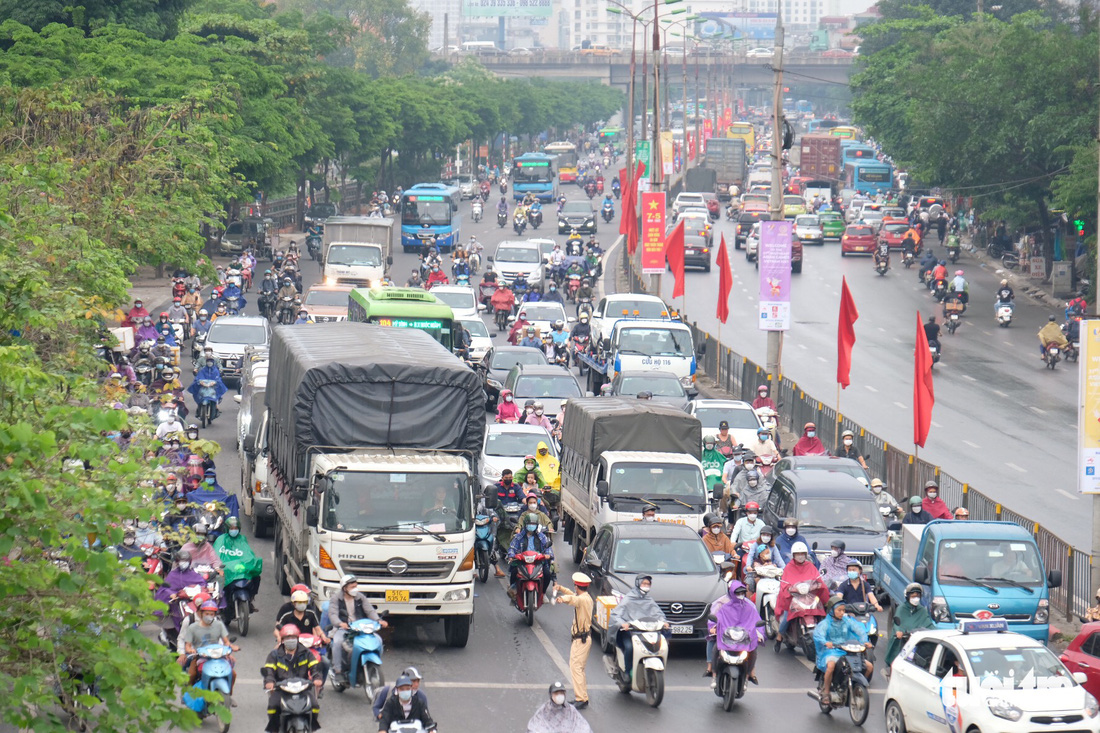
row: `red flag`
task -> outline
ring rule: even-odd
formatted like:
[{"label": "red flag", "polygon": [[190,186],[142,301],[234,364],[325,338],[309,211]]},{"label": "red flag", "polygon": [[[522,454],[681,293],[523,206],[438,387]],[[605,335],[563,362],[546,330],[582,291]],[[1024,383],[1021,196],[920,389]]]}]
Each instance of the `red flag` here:
[{"label": "red flag", "polygon": [[838,326],[838,353],[837,382],[845,389],[850,383],[851,354],[856,338],[854,330],[854,324],[859,315],[846,282],[846,278],[842,278],[842,288]]},{"label": "red flag", "polygon": [[638,218],[636,209],[638,184],[641,179],[645,164],[639,162],[630,185],[629,194],[630,199],[629,204],[624,204],[623,216],[628,218],[625,235],[627,239],[628,252],[632,257],[636,252],[638,240]]},{"label": "red flag", "polygon": [[623,214],[620,219],[619,233],[624,235],[628,233],[627,226],[628,218],[625,213],[630,205],[631,195],[630,181],[628,171],[626,167],[619,170],[619,175]]},{"label": "red flag", "polygon": [[684,220],[682,220],[666,238],[664,252],[675,280],[672,298],[682,297],[685,293],[684,246],[684,231],[685,227]]},{"label": "red flag", "polygon": [[934,402],[934,396],[932,370],[933,363],[921,317],[918,311],[917,318],[916,351],[915,358],[914,385],[914,443],[920,447],[924,447],[931,423],[931,418]]},{"label": "red flag", "polygon": [[688,157],[691,161],[695,159],[695,137],[693,133],[688,133]]},{"label": "red flag", "polygon": [[732,289],[732,273],[729,261],[724,235],[721,236],[720,246],[717,253],[717,264],[719,272],[718,297],[716,316],[722,324],[726,324],[729,313],[728,297]]}]

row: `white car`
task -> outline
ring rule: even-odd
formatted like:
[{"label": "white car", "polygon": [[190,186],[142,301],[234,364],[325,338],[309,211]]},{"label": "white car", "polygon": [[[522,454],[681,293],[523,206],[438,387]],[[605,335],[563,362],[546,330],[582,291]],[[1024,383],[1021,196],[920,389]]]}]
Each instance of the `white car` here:
[{"label": "white car", "polygon": [[546,443],[551,456],[557,458],[556,444],[546,429],[540,426],[520,424],[495,423],[486,425],[486,431],[479,463],[482,489],[498,482],[504,469],[509,469],[515,472],[523,467],[524,458],[528,455],[535,455],[540,442]]},{"label": "white car", "polygon": [[744,245],[746,261],[754,261],[757,259],[761,234],[761,226],[760,222],[754,223],[748,236],[746,237]]},{"label": "white car", "polygon": [[824,234],[820,219],[817,215],[811,214],[805,214],[796,217],[794,221],[794,236],[804,243],[824,244]]},{"label": "white car", "polygon": [[554,302],[537,301],[522,304],[518,308],[518,312],[526,314],[526,320],[535,327],[540,337],[545,336],[551,329],[552,324],[559,319],[567,323],[571,323],[576,319],[567,316],[562,304]]},{"label": "white car", "polygon": [[470,335],[471,339],[470,354],[470,361],[477,363],[481,361],[485,355],[492,347],[495,333],[490,333],[482,319],[474,317],[475,318],[461,318],[457,319]]},{"label": "white car", "polygon": [[451,285],[436,285],[430,289],[431,294],[450,307],[456,319],[469,318],[476,318],[481,311],[485,310],[485,306],[479,303],[472,288],[467,286]]},{"label": "white car", "polygon": [[706,199],[703,193],[699,193],[683,192],[678,194],[672,205],[672,210],[674,215],[678,215],[683,209],[691,207],[706,209]]},{"label": "white car", "polygon": [[748,58],[771,58],[774,54],[774,49],[764,48],[755,48],[747,51],[745,56]]},{"label": "white car", "polygon": [[543,271],[543,257],[539,245],[528,241],[504,240],[498,246],[495,254],[488,257],[490,268],[497,274],[498,278],[505,281],[510,285],[521,272],[529,284],[534,287],[542,285]]},{"label": "white car", "polygon": [[735,444],[741,443],[747,445],[756,442],[757,431],[762,424],[749,402],[734,400],[710,399],[696,399],[688,405],[688,413],[698,418],[702,426],[702,434],[704,438],[718,434],[720,422],[728,422],[730,434]]},{"label": "white car", "polygon": [[871,226],[873,230],[877,233],[881,226],[885,215],[881,204],[868,203],[863,205],[858,216],[858,219]]},{"label": "white car", "polygon": [[962,620],[958,630],[934,630],[914,633],[892,665],[884,703],[887,733],[1011,733],[1041,730],[1045,732],[1100,731],[1100,709],[1096,699],[1080,685],[1087,679],[1085,673],[1070,673],[1057,656],[1039,641],[1007,630],[1011,626],[1003,617],[984,620]]}]

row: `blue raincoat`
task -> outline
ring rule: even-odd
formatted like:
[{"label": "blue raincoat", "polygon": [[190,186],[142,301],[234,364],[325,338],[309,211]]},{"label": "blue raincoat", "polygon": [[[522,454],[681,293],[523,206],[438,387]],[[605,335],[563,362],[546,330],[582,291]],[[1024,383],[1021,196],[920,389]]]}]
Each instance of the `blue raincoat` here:
[{"label": "blue raincoat", "polygon": [[204,366],[198,370],[194,379],[187,391],[198,401],[200,387],[199,383],[203,380],[211,380],[215,381],[215,385],[216,397],[219,402],[228,390],[222,379],[220,369],[216,366]]},{"label": "blue raincoat", "polygon": [[[838,621],[831,613],[818,623],[813,633],[816,652],[816,665],[819,670],[825,671],[828,660],[840,658],[847,653],[839,647],[843,644],[857,642],[865,645],[868,640],[866,627],[854,618],[846,615]],[[825,646],[826,642],[831,642],[834,646],[830,649]]]}]

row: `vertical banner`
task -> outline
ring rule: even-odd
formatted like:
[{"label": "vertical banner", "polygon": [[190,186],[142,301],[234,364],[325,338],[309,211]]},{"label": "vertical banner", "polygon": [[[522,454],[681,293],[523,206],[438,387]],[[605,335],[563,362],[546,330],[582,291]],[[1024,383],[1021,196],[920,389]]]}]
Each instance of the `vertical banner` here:
[{"label": "vertical banner", "polygon": [[642,222],[641,239],[642,252],[641,257],[642,274],[664,274],[665,268],[664,244],[665,226],[666,196],[665,192],[654,192],[646,191],[641,194],[642,211],[641,218]]},{"label": "vertical banner", "polygon": [[637,140],[635,143],[635,154],[634,161],[642,166],[642,176],[648,175],[651,153],[651,141],[647,140]]},{"label": "vertical banner", "polygon": [[703,138],[704,142],[709,139],[713,136],[713,125],[712,120],[708,118],[709,119],[704,120],[703,131]]},{"label": "vertical banner", "polygon": [[791,261],[792,249],[792,221],[763,221],[761,225],[761,235],[758,254],[760,280],[759,323],[760,330],[769,331],[783,331],[790,330],[791,319],[790,310]]},{"label": "vertical banner", "polygon": [[1100,493],[1100,320],[1081,320],[1080,325],[1078,438],[1078,493],[1094,494]]}]

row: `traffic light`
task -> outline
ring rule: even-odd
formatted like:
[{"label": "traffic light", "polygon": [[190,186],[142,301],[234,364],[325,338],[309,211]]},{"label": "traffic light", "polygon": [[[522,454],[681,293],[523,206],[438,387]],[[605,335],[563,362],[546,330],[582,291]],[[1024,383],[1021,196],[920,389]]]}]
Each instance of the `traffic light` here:
[{"label": "traffic light", "polygon": [[1073,223],[1075,232],[1078,237],[1084,236],[1084,220],[1079,218],[1075,219]]},{"label": "traffic light", "polygon": [[781,90],[785,93],[789,93],[790,92],[790,88],[788,87],[783,87],[783,90]]}]

